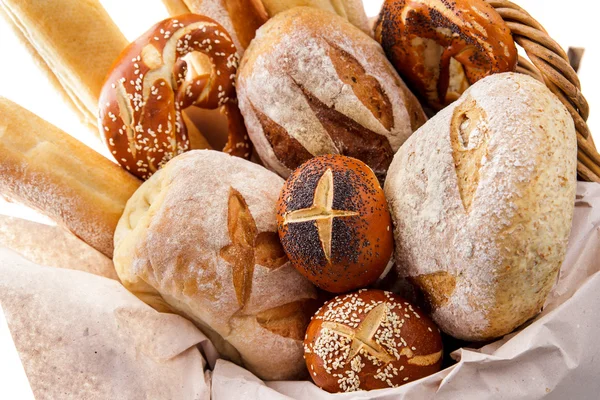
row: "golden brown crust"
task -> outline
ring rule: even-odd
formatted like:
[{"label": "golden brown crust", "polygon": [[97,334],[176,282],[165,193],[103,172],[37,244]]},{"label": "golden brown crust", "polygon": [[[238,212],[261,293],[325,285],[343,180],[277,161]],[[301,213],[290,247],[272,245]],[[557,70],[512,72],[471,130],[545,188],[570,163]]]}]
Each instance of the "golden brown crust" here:
[{"label": "golden brown crust", "polygon": [[191,106],[212,109],[224,107],[230,122],[229,142],[225,150],[230,154],[250,158],[250,144],[236,104],[234,82],[238,59],[235,47],[225,29],[209,18],[192,14],[187,14],[160,22],[125,49],[115,64],[104,86],[100,100],[100,129],[108,146],[117,161],[126,169],[142,179],[146,179],[173,157],[190,149],[188,130],[181,112]]},{"label": "golden brown crust", "polygon": [[348,157],[331,155],[313,158],[295,171],[284,185],[277,206],[278,231],[284,248],[293,265],[314,284],[327,291],[339,293],[367,286],[381,276],[389,262],[393,249],[393,241],[391,229],[391,219],[383,192],[373,172],[364,163]]},{"label": "golden brown crust", "polygon": [[492,6],[482,0],[461,0],[449,2],[434,0],[387,0],[384,4],[375,28],[375,36],[400,74],[428,105],[438,110],[456,100],[468,86],[493,73],[515,71],[517,62],[517,51],[510,30]]},{"label": "golden brown crust", "polygon": [[112,63],[127,45],[127,41],[98,0],[56,0],[52,1],[38,0],[2,0],[0,4],[1,14],[7,14],[7,20],[36,62],[55,88],[66,100],[78,117],[97,135],[97,103],[104,80],[109,72]]},{"label": "golden brown crust", "polygon": [[110,161],[52,125],[26,110],[8,100],[0,98],[0,188],[2,193],[40,211],[68,229],[84,241],[110,258],[113,256],[113,235],[118,221],[129,198],[140,185],[139,181]]},{"label": "golden brown crust", "polygon": [[332,393],[379,389],[399,386],[437,372],[441,367],[443,352],[441,336],[437,327],[423,312],[400,297],[389,292],[362,289],[357,292],[337,297],[329,301],[316,313],[308,327],[304,343],[305,351],[305,359],[312,379],[321,388]]},{"label": "golden brown crust", "polygon": [[223,0],[226,9],[231,19],[237,36],[243,49],[247,48],[251,41],[255,36],[256,32],[269,18],[261,0]]}]

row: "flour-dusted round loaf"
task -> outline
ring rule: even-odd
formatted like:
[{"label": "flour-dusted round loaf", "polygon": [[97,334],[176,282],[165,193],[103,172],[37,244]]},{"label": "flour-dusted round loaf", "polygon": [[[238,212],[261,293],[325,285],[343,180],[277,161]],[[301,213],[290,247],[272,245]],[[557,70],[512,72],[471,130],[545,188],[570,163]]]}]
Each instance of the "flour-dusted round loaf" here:
[{"label": "flour-dusted round loaf", "polygon": [[302,341],[311,311],[309,304],[316,296],[315,288],[292,267],[281,247],[277,233],[275,207],[283,182],[281,178],[256,164],[215,151],[200,150],[186,153],[173,159],[141,186],[129,201],[116,229],[114,263],[122,283],[142,299],[159,309],[170,309],[193,320],[213,342],[222,355],[245,367],[263,379],[272,380],[300,378],[304,373]]},{"label": "flour-dusted round loaf", "polygon": [[401,80],[386,58],[380,45],[366,34],[342,18],[325,11],[304,7],[298,7],[278,14],[259,29],[255,38],[244,55],[238,74],[237,87],[240,106],[250,136],[261,159],[267,167],[286,178],[293,170],[312,157],[327,154],[339,154],[359,159],[371,167],[380,179],[384,177],[395,152],[414,131],[423,124],[426,118],[419,103]]},{"label": "flour-dusted round loaf", "polygon": [[408,140],[396,155],[389,171],[385,189],[395,226],[397,268],[401,277],[408,277],[422,290],[430,302],[434,320],[443,331],[457,338],[474,341],[491,339],[508,333],[538,313],[555,281],[564,256],[570,231],[575,199],[577,146],[574,124],[565,107],[544,85],[525,75],[506,73],[486,77],[468,89],[460,99],[434,117]]}]

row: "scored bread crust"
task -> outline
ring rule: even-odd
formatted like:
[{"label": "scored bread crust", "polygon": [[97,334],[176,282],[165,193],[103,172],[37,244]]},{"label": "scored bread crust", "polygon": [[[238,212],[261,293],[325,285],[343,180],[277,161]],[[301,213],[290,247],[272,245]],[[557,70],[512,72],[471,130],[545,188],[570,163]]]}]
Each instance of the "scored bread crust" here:
[{"label": "scored bread crust", "polygon": [[408,277],[424,292],[432,307],[434,320],[446,333],[461,339],[475,341],[492,339],[508,333],[538,313],[555,281],[565,254],[573,214],[576,186],[576,137],[573,120],[560,102],[544,85],[525,75],[506,73],[486,77],[466,91],[460,99],[434,117],[408,140],[396,155],[389,172],[385,188],[395,225],[397,269],[401,277]]},{"label": "scored bread crust", "polygon": [[[312,156],[327,154],[341,154],[358,158],[367,163],[380,176],[387,168],[394,152],[426,119],[419,103],[406,87],[385,57],[380,45],[367,35],[342,18],[325,11],[306,7],[298,7],[279,14],[262,26],[243,57],[238,73],[237,87],[240,106],[250,136],[261,159],[267,167],[285,177],[295,168]],[[376,166],[362,158],[356,152],[380,159]],[[350,130],[358,132],[349,140]]]},{"label": "scored bread crust", "polygon": [[[277,236],[275,205],[283,183],[281,178],[253,163],[218,152],[205,150],[189,152],[175,158],[143,184],[128,202],[115,234],[115,268],[124,285],[144,300],[159,309],[171,309],[192,319],[213,342],[222,355],[244,366],[263,379],[271,380],[300,378],[305,372],[302,356],[302,341],[308,318],[305,303],[317,296],[314,287],[293,268],[283,254]],[[252,233],[238,227],[253,227]]]}]

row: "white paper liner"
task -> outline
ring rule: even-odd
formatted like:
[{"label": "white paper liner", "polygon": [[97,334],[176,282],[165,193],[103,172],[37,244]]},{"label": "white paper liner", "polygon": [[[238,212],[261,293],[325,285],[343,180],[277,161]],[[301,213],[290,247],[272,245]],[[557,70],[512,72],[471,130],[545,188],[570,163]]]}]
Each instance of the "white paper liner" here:
[{"label": "white paper liner", "polygon": [[[209,400],[209,380],[205,378],[205,362],[196,345],[208,340],[192,323],[177,315],[159,313],[139,300],[116,281],[84,272],[36,265],[8,249],[0,248],[0,301],[19,356],[36,399],[186,399]],[[5,398],[0,387],[0,398]]]},{"label": "white paper liner", "polygon": [[[245,399],[406,399],[486,399],[490,398],[557,399],[600,398],[600,275],[600,184],[579,183],[577,202],[568,252],[557,284],[550,294],[543,311],[536,319],[518,331],[480,349],[459,349],[452,354],[458,363],[436,374],[394,389],[332,395],[323,391],[310,382],[263,382],[241,367],[217,358],[215,348],[191,323],[180,317],[156,312],[126,291],[118,282],[82,272],[38,266],[5,249],[0,249],[0,299],[18,351],[36,398],[87,399],[134,399],[141,398],[164,399]],[[198,349],[207,357],[207,366]]]}]

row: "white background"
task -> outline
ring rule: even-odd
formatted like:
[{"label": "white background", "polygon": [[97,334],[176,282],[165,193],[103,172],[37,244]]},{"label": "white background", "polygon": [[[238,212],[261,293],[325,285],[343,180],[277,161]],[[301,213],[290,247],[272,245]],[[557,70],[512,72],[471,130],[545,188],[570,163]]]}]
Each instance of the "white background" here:
[{"label": "white background", "polygon": [[[19,44],[3,20],[0,24],[0,52],[3,56],[0,65],[0,94],[20,104],[99,151],[106,154],[104,146],[83,126],[79,122],[77,118],[63,102],[33,63],[28,53]],[[586,51],[580,71],[580,76],[584,93],[587,97],[592,109],[592,113],[589,123],[597,143],[600,143],[600,134],[599,117],[594,115],[595,105],[600,104],[599,75],[596,71],[600,63],[600,47],[594,27],[598,24],[592,5],[596,3],[589,0],[515,0],[526,9],[544,25],[550,34],[563,46],[585,47]],[[100,0],[127,38],[133,40],[158,21],[168,16],[161,0]],[[15,215],[25,218],[49,223],[51,222],[19,205],[7,204],[0,200],[0,214]],[[369,16],[377,15],[383,0],[363,0]]]},{"label": "white background", "polygon": [[[103,153],[105,149],[86,128],[80,124],[77,118],[54,91],[34,65],[26,51],[20,47],[16,39],[3,21],[0,21],[0,52],[2,59],[0,66],[0,95],[8,98],[27,108]],[[592,113],[589,123],[597,143],[600,143],[600,118],[593,113],[600,100],[599,75],[596,71],[600,65],[600,47],[596,33],[597,17],[594,11],[596,2],[589,0],[515,0],[543,24],[551,35],[565,48],[569,46],[585,47],[586,51],[580,72],[583,91],[591,105]],[[167,13],[160,0],[100,0],[128,39],[133,40],[160,19],[167,17]],[[15,368],[17,355],[11,348],[10,338],[0,309],[0,392],[12,398],[26,399],[33,398],[27,384],[22,368]],[[12,215],[47,223],[53,223],[42,216],[22,206],[5,203],[0,199],[0,214]],[[382,0],[364,0],[368,15],[373,16],[378,13]]]}]

